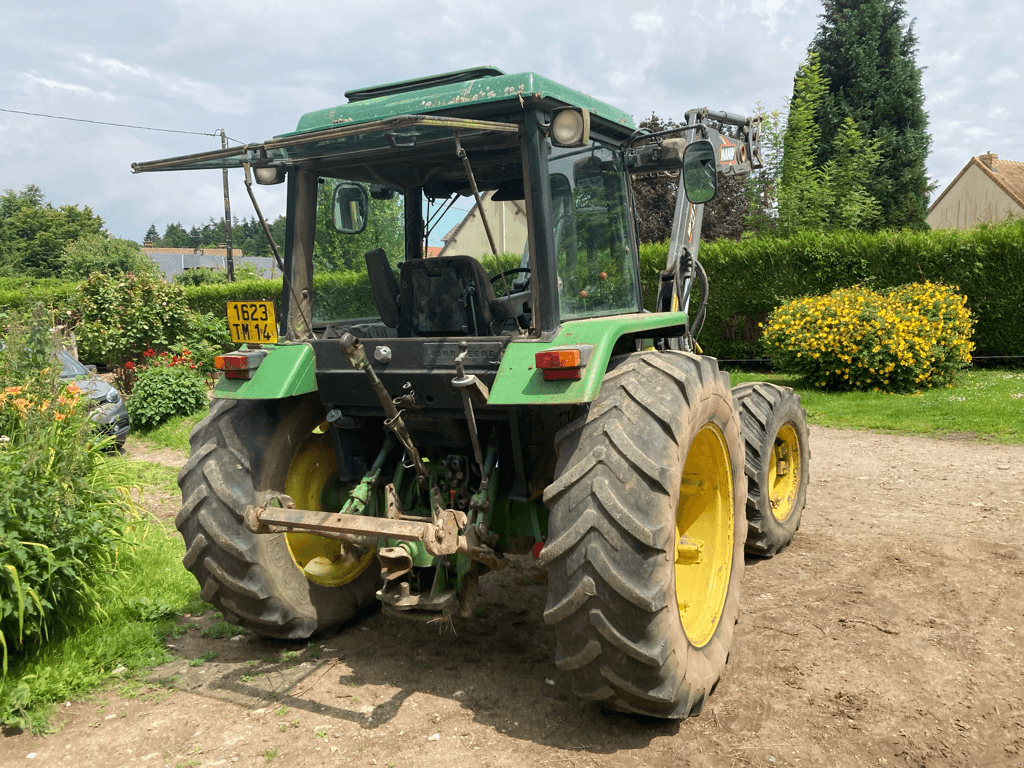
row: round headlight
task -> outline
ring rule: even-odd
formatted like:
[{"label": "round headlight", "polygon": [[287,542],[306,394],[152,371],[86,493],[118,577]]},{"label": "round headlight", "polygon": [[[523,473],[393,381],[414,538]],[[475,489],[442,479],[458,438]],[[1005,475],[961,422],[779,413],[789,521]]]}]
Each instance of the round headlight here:
[{"label": "round headlight", "polygon": [[551,140],[557,147],[574,147],[587,145],[589,138],[589,111],[573,108],[561,108],[553,112],[551,127]]},{"label": "round headlight", "polygon": [[265,185],[271,185],[280,183],[285,180],[285,176],[284,169],[277,167],[258,167],[253,169],[257,184]]}]

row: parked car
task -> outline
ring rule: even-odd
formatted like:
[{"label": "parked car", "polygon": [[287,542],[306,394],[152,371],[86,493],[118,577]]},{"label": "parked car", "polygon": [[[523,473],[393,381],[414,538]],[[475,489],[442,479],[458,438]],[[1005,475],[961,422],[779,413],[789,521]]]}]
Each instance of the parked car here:
[{"label": "parked car", "polygon": [[57,350],[57,358],[62,366],[61,379],[72,381],[95,402],[91,415],[92,419],[104,434],[112,435],[118,450],[123,447],[130,430],[129,417],[123,399],[117,389],[98,377],[88,368],[64,350]]}]

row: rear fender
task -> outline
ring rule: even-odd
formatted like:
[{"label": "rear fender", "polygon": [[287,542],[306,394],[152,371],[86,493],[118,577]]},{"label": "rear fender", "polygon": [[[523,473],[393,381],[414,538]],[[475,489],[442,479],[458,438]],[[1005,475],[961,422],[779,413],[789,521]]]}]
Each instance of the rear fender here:
[{"label": "rear fender", "polygon": [[[639,339],[681,335],[688,316],[683,312],[658,312],[629,314],[563,322],[554,337],[546,340],[514,339],[506,348],[488,399],[488,405],[546,405],[587,403],[596,399],[615,345],[623,336]],[[591,345],[594,350],[578,381],[544,381],[542,372],[535,367],[535,354],[552,348],[576,345]]]},{"label": "rear fender", "polygon": [[310,345],[302,343],[263,347],[270,352],[254,372],[250,380],[232,379],[222,376],[215,387],[213,398],[254,400],[263,399],[276,399],[309,393],[317,390],[314,353]]}]

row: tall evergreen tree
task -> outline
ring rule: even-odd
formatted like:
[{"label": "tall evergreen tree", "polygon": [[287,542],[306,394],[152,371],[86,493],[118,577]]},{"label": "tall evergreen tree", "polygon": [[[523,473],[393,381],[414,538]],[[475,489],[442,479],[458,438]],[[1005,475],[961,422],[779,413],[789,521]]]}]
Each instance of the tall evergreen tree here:
[{"label": "tall evergreen tree", "polygon": [[816,158],[823,146],[832,149],[821,140],[821,127],[815,117],[829,85],[821,76],[820,63],[813,52],[797,71],[783,142],[783,155],[778,200],[779,209],[778,226],[783,233],[806,228],[817,229],[822,227],[831,205],[831,189],[825,171],[816,165]]},{"label": "tall evergreen tree", "polygon": [[851,117],[862,136],[878,140],[879,159],[866,191],[880,203],[880,225],[887,227],[924,226],[928,194],[931,188],[925,166],[931,140],[928,132],[920,69],[915,62],[917,43],[912,21],[908,22],[903,0],[822,0],[823,10],[818,30],[810,49],[820,60],[821,74],[829,83],[816,115],[822,133],[815,165],[822,168],[827,163],[847,118]]}]

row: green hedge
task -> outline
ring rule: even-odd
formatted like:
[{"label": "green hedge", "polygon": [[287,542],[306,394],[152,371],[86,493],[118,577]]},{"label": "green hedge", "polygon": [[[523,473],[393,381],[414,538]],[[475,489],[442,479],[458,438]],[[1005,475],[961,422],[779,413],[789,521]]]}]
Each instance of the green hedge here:
[{"label": "green hedge", "polygon": [[17,277],[19,278],[0,278],[0,312],[25,309],[41,304],[53,310],[60,317],[71,317],[78,319],[78,297],[77,293],[78,283],[61,281],[55,278],[38,279]]},{"label": "green hedge", "polygon": [[[759,326],[771,310],[796,297],[825,294],[837,288],[861,284],[877,290],[925,280],[958,287],[978,321],[974,335],[975,355],[1024,355],[1024,219],[1000,225],[982,226],[972,230],[902,231],[868,234],[852,232],[825,233],[807,232],[787,238],[765,238],[740,241],[721,240],[701,246],[701,260],[708,272],[711,290],[707,318],[699,340],[705,352],[727,360],[764,357]],[[365,272],[315,275],[314,313],[318,318],[372,316],[377,312]],[[274,299],[280,312],[281,279],[185,287],[185,293],[190,309],[223,317],[226,301]],[[28,306],[38,301],[78,317],[77,285],[53,280],[4,279],[0,281],[0,308]],[[653,309],[658,280],[667,252],[667,242],[640,247],[641,284],[646,308]]]},{"label": "green hedge", "polygon": [[[709,275],[710,295],[707,318],[699,340],[704,352],[727,360],[765,357],[758,326],[771,310],[793,298],[826,294],[837,288],[862,284],[877,291],[924,280],[958,287],[978,321],[973,337],[976,356],[1024,355],[1024,219],[1003,224],[984,226],[971,230],[899,231],[870,234],[850,232],[830,233],[805,232],[788,238],[764,238],[737,242],[721,240],[703,245],[699,256]],[[641,248],[641,270],[645,280],[645,306],[651,307],[657,271],[664,266],[667,243]]]}]

